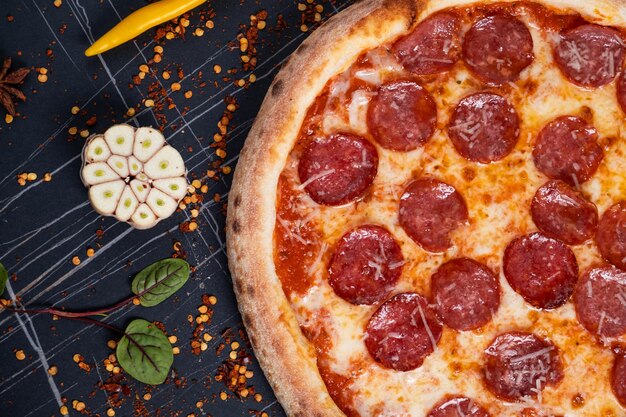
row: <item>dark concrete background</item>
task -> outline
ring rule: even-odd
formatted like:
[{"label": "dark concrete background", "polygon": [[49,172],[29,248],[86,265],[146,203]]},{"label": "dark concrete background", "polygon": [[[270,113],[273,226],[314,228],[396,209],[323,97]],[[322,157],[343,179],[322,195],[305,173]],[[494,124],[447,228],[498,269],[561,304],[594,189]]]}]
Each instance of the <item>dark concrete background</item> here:
[{"label": "dark concrete background", "polygon": [[[152,82],[165,86],[176,107],[163,112],[167,118],[166,137],[184,155],[190,174],[202,177],[212,161],[218,159],[211,145],[228,96],[235,97],[239,106],[230,125],[225,164],[233,166],[266,91],[280,65],[308,34],[300,30],[302,15],[295,0],[215,0],[192,13],[186,38],[165,41],[162,62],[149,65],[157,74],[131,89],[129,83],[154,53],[154,30],[97,58],[86,58],[82,53],[92,39],[97,38],[129,12],[146,4],[143,0],[63,0],[58,8],[49,0],[2,0],[0,6],[0,57],[13,57],[13,67],[46,67],[48,81],[42,84],[33,70],[22,87],[28,102],[18,104],[19,115],[8,125],[0,108],[0,259],[13,276],[3,298],[19,297],[27,306],[51,306],[79,309],[108,305],[130,295],[130,278],[149,263],[172,255],[174,240],[180,241],[190,263],[198,269],[177,296],[153,308],[132,307],[112,314],[103,321],[122,328],[134,317],[163,322],[168,334],[177,335],[180,352],[173,365],[178,381],[152,388],[125,378],[122,406],[115,409],[116,416],[136,416],[136,396],[148,416],[198,416],[229,417],[259,415],[262,411],[274,416],[284,415],[255,362],[250,366],[256,374],[250,383],[264,396],[262,401],[234,396],[223,383],[214,380],[217,370],[228,357],[230,347],[217,354],[224,330],[231,329],[245,348],[245,341],[237,335],[241,323],[232,291],[224,245],[224,209],[232,174],[207,182],[210,188],[200,214],[198,232],[182,233],[177,226],[188,219],[189,211],[180,212],[148,231],[137,231],[111,218],[102,218],[92,210],[78,175],[83,138],[69,133],[71,127],[95,133],[104,131],[109,125],[125,121],[137,125],[158,125],[154,111],[141,105]],[[102,362],[111,352],[106,341],[119,337],[109,330],[41,315],[17,317],[0,311],[0,417],[58,416],[61,403],[66,402],[72,416],[81,414],[71,406],[74,399],[86,403],[84,414],[104,416],[108,408],[106,392],[96,386],[110,377]],[[267,9],[267,28],[259,34],[257,82],[241,89],[232,82],[251,73],[242,71],[239,51],[228,46],[249,22],[249,15]],[[188,314],[195,316],[203,293],[218,296],[209,332],[213,337],[206,352],[198,356],[191,353],[190,340],[193,327],[187,321]],[[179,92],[170,92],[169,85],[177,79],[162,80],[162,70],[183,68],[186,77]],[[200,16],[213,9],[215,29],[206,29],[203,36],[191,36],[193,28],[204,25]],[[314,1],[324,6],[323,19],[348,5],[350,0]],[[23,172],[36,172],[38,180],[19,186],[16,176]],[[83,371],[72,359],[77,352],[91,368]],[[239,69],[232,80],[223,81],[229,68]],[[130,106],[138,108],[135,118],[123,117]],[[17,361],[16,350],[24,350],[27,359]],[[54,174],[51,182],[41,182],[45,172]],[[220,76],[212,72],[215,63],[224,68]],[[87,258],[86,247],[96,248],[95,256]],[[46,369],[56,365],[58,372],[53,378]],[[194,91],[191,100],[182,96],[187,89]],[[229,393],[228,401],[218,399],[221,391]],[[74,105],[82,109],[76,116],[69,111]],[[82,260],[77,267],[70,261],[76,255]],[[88,119],[97,116],[96,124],[88,127]],[[223,199],[218,203],[211,199],[217,192]],[[286,27],[279,23],[278,15],[282,13]],[[204,401],[201,409],[196,408],[197,401]],[[142,399],[150,391],[150,401]]]}]

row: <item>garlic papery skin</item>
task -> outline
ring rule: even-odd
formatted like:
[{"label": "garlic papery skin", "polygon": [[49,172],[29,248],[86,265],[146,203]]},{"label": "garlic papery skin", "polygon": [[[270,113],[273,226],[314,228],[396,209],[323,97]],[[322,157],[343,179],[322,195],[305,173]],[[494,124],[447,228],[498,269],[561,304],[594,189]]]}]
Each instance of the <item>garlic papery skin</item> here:
[{"label": "garlic papery skin", "polygon": [[146,229],[155,226],[159,221],[171,216],[187,193],[188,183],[184,161],[179,152],[167,143],[162,133],[155,129],[147,127],[135,128],[126,124],[112,126],[102,135],[93,135],[86,141],[82,155],[81,179],[89,191],[89,198],[95,210],[102,215],[113,216],[120,221],[126,222],[138,229]]}]

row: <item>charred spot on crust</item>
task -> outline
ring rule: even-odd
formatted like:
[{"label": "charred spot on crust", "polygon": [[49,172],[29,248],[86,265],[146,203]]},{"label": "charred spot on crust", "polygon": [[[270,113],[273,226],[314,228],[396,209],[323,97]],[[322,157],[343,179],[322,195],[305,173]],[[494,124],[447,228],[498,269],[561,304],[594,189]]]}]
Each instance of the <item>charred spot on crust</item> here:
[{"label": "charred spot on crust", "polygon": [[[245,311],[241,311],[243,312],[240,312],[242,320],[242,321],[247,328],[251,328],[253,327],[250,323],[249,318],[250,320],[249,314]],[[248,335],[248,339],[251,340],[250,335]]]},{"label": "charred spot on crust", "polygon": [[231,227],[234,234],[238,234],[240,232],[241,228],[241,227],[238,220],[236,218],[232,223]]},{"label": "charred spot on crust", "polygon": [[302,44],[298,47],[296,52],[303,52],[310,47],[305,43],[304,43]]},{"label": "charred spot on crust", "polygon": [[[248,338],[253,347],[255,346],[259,346],[257,344],[257,340],[255,336],[253,331],[251,331],[246,334],[248,334]],[[253,327],[247,316],[244,320],[244,322],[248,328],[252,330],[254,328]]]},{"label": "charred spot on crust", "polygon": [[239,207],[241,204],[241,195],[237,195],[234,200],[234,207]]},{"label": "charred spot on crust", "polygon": [[271,90],[271,94],[274,96],[280,95],[282,92],[284,88],[284,82],[280,79],[276,79],[273,84]]},{"label": "charred spot on crust", "polygon": [[237,293],[242,293],[242,285],[240,280],[238,279],[234,279],[233,281],[234,285],[234,289],[235,289]]}]

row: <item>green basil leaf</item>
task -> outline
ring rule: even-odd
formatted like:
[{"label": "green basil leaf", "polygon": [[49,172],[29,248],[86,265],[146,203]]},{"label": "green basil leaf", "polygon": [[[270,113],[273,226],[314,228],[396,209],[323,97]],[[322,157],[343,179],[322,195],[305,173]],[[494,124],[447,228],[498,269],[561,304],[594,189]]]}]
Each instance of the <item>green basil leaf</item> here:
[{"label": "green basil leaf", "polygon": [[122,368],[131,376],[141,382],[153,385],[162,384],[166,378],[173,362],[173,354],[172,347],[165,334],[152,323],[142,319],[135,319],[127,327],[124,335],[117,345],[116,353],[117,359]]},{"label": "green basil leaf", "polygon": [[4,266],[0,263],[0,295],[4,292],[5,288],[8,278],[8,272]]},{"label": "green basil leaf", "polygon": [[132,290],[134,294],[138,295],[141,305],[148,307],[156,306],[168,298],[181,288],[185,284],[189,277],[190,273],[190,268],[188,263],[181,259],[172,258],[159,261],[147,267],[136,275],[132,283]]}]

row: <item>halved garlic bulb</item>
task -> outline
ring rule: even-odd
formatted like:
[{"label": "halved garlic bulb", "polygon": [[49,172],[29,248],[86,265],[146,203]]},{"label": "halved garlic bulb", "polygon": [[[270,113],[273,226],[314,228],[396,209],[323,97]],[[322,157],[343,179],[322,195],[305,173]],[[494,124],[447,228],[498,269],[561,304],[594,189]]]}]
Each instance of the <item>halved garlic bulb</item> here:
[{"label": "halved garlic bulb", "polygon": [[95,210],[102,215],[113,216],[120,221],[127,222],[137,229],[146,229],[154,226],[161,220],[172,215],[187,192],[188,184],[184,162],[179,152],[167,143],[161,132],[152,128],[143,127],[136,129],[129,125],[123,124],[112,126],[102,135],[92,135],[86,142],[82,152],[83,163],[81,171],[81,179],[89,191],[89,198]]}]

